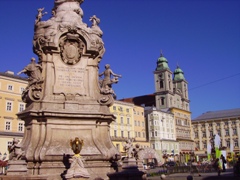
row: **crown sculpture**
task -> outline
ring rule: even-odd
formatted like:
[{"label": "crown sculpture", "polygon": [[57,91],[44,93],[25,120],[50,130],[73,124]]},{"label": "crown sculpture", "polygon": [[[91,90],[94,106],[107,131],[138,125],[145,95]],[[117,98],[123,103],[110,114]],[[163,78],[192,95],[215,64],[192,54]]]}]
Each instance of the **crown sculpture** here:
[{"label": "crown sculpture", "polygon": [[74,153],[74,156],[69,160],[71,164],[70,168],[67,170],[67,174],[65,176],[66,179],[77,178],[82,178],[87,179],[91,176],[90,175],[87,170],[87,169],[84,168],[84,165],[81,157],[80,154],[83,144],[83,140],[79,140],[78,136],[77,138],[76,136],[75,140],[70,140],[70,145]]},{"label": "crown sculpture", "polygon": [[[26,102],[26,109],[16,115],[25,122],[25,131],[23,140],[18,144],[18,148],[24,153],[21,155],[22,165],[26,167],[24,171],[20,171],[24,175],[39,176],[44,174],[54,179],[62,179],[61,175],[68,169],[68,160],[63,160],[66,154],[71,155],[73,150],[75,154],[71,166],[80,166],[81,159],[77,158],[81,150],[81,155],[85,161],[85,167],[88,171],[91,179],[98,177],[103,179],[107,179],[107,173],[113,171],[115,167],[112,163],[116,158],[119,153],[111,141],[109,130],[109,125],[117,118],[110,112],[109,108],[114,102],[116,96],[111,85],[117,83],[121,75],[115,74],[110,68],[110,64],[106,64],[104,73],[99,73],[99,64],[105,52],[104,44],[102,38],[103,33],[99,26],[100,20],[96,15],[90,16],[90,27],[82,21],[83,15],[83,11],[80,7],[84,0],[55,0],[51,15],[42,7],[38,9],[34,24],[33,51],[38,58],[32,58],[31,61],[19,74],[24,73],[28,76],[28,85],[22,95],[23,102]],[[20,173],[17,169],[19,162],[12,162],[9,171],[13,174]],[[69,140],[73,137],[78,137],[71,143],[72,151],[69,146]],[[42,18],[47,15],[51,17],[47,20],[43,22]],[[82,147],[82,139],[84,142],[84,147]]]}]

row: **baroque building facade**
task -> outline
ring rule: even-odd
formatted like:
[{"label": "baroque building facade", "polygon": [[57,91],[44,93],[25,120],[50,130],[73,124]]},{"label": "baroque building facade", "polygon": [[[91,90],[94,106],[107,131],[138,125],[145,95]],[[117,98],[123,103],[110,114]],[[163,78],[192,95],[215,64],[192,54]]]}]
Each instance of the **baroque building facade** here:
[{"label": "baroque building facade", "polygon": [[24,121],[21,120],[17,118],[16,114],[19,112],[23,111],[25,108],[25,104],[26,103],[22,102],[21,95],[28,83],[27,79],[14,75],[14,72],[8,71],[4,73],[1,72],[0,75],[0,153],[3,155],[7,155],[8,158],[8,147],[12,145],[13,138],[17,138],[22,139],[24,131]]},{"label": "baroque building facade", "polygon": [[173,160],[178,159],[174,156],[179,154],[179,144],[176,140],[176,130],[175,126],[174,115],[170,112],[169,111],[157,110],[156,107],[150,107],[145,109],[145,116],[147,120],[148,128],[148,138],[151,145],[153,149],[155,149],[158,154],[166,161],[168,159]]},{"label": "baroque building facade", "polygon": [[139,144],[142,148],[151,146],[149,144],[149,143],[146,138],[146,129],[144,115],[144,109],[143,107],[134,105],[135,104],[119,101],[115,101],[113,105],[110,108],[110,112],[113,113],[116,118],[115,122],[110,123],[110,136],[113,143],[120,153],[124,155],[125,149],[124,151],[124,146],[125,142],[129,139],[133,139],[133,144]]},{"label": "baroque building facade", "polygon": [[204,113],[196,118],[192,120],[192,124],[195,146],[195,151],[197,155],[201,158],[205,158],[207,154],[207,147],[209,143],[210,145],[213,138],[217,133],[219,135],[221,139],[220,148],[226,150],[226,153],[235,152],[233,153],[239,154],[240,150],[240,108],[236,108],[238,109],[234,109],[215,111],[211,111]]},{"label": "baroque building facade", "polygon": [[178,65],[173,74],[168,65],[168,60],[164,57],[162,53],[161,54],[157,61],[157,66],[154,72],[155,89],[155,93],[156,109],[162,110],[166,109],[170,111],[174,116],[175,125],[176,129],[176,139],[179,144],[179,149],[180,161],[184,161],[185,157],[184,158],[185,154],[190,154],[193,150],[194,146],[191,129],[191,114],[189,105],[190,101],[188,95],[188,83],[184,77],[184,73]]}]

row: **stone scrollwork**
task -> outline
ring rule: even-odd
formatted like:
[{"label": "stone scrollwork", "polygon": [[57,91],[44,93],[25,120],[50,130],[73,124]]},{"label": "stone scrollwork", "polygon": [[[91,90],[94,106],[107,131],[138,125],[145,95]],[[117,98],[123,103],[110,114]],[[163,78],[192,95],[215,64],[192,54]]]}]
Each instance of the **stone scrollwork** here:
[{"label": "stone scrollwork", "polygon": [[60,41],[60,45],[59,43],[60,48],[61,56],[64,63],[69,65],[73,65],[79,62],[84,49],[85,45],[81,39],[80,39],[78,34],[73,30],[69,30],[69,31]]},{"label": "stone scrollwork", "polygon": [[27,74],[28,78],[28,85],[22,94],[22,98],[23,102],[28,103],[41,100],[43,95],[42,88],[43,79],[41,74],[42,72],[42,67],[41,65],[36,63],[35,60],[35,58],[31,58],[31,63],[26,66],[23,70],[17,73],[18,75],[22,73]]}]

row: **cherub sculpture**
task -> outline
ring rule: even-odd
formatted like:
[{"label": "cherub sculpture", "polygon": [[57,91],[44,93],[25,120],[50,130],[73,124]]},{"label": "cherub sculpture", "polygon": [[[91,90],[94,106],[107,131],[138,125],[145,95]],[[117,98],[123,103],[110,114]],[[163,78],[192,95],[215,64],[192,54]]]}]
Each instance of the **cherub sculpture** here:
[{"label": "cherub sculpture", "polygon": [[20,145],[19,144],[20,140],[16,138],[13,138],[12,144],[10,148],[9,146],[9,160],[15,160],[13,161],[19,160],[23,157],[24,153],[24,151],[22,150]]},{"label": "cherub sculpture", "polygon": [[38,13],[36,17],[35,24],[36,24],[41,21],[42,17],[46,14],[48,13],[46,12],[43,13],[44,8],[39,8],[38,11]]},{"label": "cherub sculpture", "polygon": [[123,146],[124,149],[126,153],[126,155],[128,158],[132,158],[134,156],[134,152],[133,149],[134,151],[133,143],[133,139],[129,139],[127,140],[126,141],[126,142]]}]

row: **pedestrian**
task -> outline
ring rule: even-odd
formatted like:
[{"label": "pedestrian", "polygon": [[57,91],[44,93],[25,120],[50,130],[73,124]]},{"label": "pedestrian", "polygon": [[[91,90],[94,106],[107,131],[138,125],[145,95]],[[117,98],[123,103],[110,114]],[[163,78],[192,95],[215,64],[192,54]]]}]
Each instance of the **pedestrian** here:
[{"label": "pedestrian", "polygon": [[223,155],[222,153],[220,158],[222,161],[222,171],[225,172],[226,170],[225,166],[226,162],[226,160],[224,156]]},{"label": "pedestrian", "polygon": [[216,159],[213,164],[214,169],[217,171],[219,177],[220,175],[222,170],[219,158],[216,158]]}]

